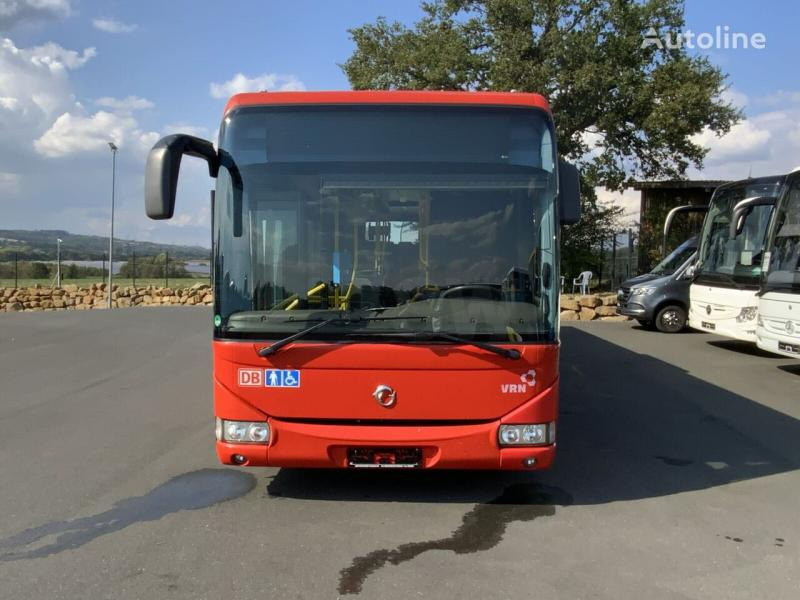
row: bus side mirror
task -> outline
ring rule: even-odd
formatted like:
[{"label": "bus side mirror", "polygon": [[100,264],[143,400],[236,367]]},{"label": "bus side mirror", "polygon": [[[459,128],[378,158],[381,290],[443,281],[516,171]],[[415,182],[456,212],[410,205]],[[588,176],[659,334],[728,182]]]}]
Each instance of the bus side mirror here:
[{"label": "bus side mirror", "polygon": [[755,206],[774,206],[776,199],[773,197],[762,197],[753,197],[747,198],[737,203],[733,209],[729,229],[729,239],[735,239],[742,231],[747,217]]},{"label": "bus side mirror", "polygon": [[572,224],[577,223],[580,219],[581,214],[580,191],[580,175],[576,166],[560,158],[558,167],[559,177],[559,214],[561,224]]},{"label": "bus side mirror", "polygon": [[155,219],[170,219],[174,212],[176,192],[181,160],[184,154],[205,159],[208,164],[209,174],[212,178],[217,176],[219,165],[218,155],[210,141],[184,134],[173,134],[165,137],[158,141],[149,152],[146,164],[145,179],[145,206],[148,217]]}]

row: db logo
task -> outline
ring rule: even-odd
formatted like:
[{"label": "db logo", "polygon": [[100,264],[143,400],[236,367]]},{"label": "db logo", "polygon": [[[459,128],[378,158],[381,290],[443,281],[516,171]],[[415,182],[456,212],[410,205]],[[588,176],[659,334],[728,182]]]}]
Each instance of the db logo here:
[{"label": "db logo", "polygon": [[263,385],[263,371],[260,369],[254,369],[240,368],[238,371],[238,385],[244,387],[259,387]]}]

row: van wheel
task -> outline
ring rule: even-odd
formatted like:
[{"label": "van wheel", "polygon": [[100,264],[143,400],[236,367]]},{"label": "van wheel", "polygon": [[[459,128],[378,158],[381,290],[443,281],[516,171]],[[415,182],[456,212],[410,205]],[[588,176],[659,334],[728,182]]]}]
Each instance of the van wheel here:
[{"label": "van wheel", "polygon": [[682,331],[686,325],[687,315],[685,310],[679,306],[674,305],[670,305],[661,309],[656,316],[655,323],[657,329],[662,332],[667,333],[676,333]]}]

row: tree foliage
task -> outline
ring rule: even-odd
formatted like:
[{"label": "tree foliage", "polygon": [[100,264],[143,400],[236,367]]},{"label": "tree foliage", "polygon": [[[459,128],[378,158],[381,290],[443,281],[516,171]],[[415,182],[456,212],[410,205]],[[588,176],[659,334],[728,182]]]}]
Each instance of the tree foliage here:
[{"label": "tree foliage", "polygon": [[587,183],[618,190],[628,179],[681,178],[691,164],[700,169],[706,150],[692,140],[692,136],[708,128],[721,136],[739,119],[739,112],[720,97],[725,88],[725,75],[704,57],[690,56],[684,48],[668,48],[642,43],[651,28],[663,33],[679,31],[684,26],[683,3],[679,0],[434,0],[422,4],[424,17],[411,28],[379,18],[376,22],[349,30],[357,49],[342,66],[354,89],[517,90],[539,92],[548,98],[555,114],[560,155],[581,162]]},{"label": "tree foliage", "polygon": [[602,243],[606,241],[606,248],[610,247],[612,235],[619,230],[622,211],[620,207],[598,204],[594,188],[583,188],[582,193],[582,216],[578,223],[562,227],[561,236],[561,267],[563,273],[574,276],[587,269],[597,273],[599,269],[600,258],[595,251]]},{"label": "tree foliage", "polygon": [[689,166],[701,168],[706,151],[692,137],[706,129],[722,136],[739,120],[740,113],[722,98],[726,76],[704,56],[690,56],[684,47],[670,48],[643,43],[652,27],[662,35],[679,31],[685,26],[682,0],[433,0],[422,4],[424,17],[411,28],[384,19],[349,30],[357,48],[342,67],[354,89],[513,90],[539,92],[549,99],[554,113],[560,155],[577,162],[582,171],[584,217],[579,224],[563,228],[562,235],[566,262],[582,261],[600,243],[616,225],[622,211],[600,207],[591,191],[596,185],[619,191],[630,180],[683,178]]},{"label": "tree foliage", "polygon": [[155,256],[137,257],[135,263],[131,259],[120,266],[120,276],[124,278],[140,277],[141,278],[158,278],[167,276],[171,278],[180,278],[189,276],[188,270],[186,270],[182,261],[177,261],[170,257],[168,264],[168,274],[165,273],[165,267],[167,264],[167,256],[164,252]]}]

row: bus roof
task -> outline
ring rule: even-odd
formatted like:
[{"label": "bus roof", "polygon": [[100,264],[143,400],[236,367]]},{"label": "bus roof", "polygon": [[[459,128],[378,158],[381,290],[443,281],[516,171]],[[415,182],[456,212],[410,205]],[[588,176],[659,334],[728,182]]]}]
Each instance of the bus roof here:
[{"label": "bus roof", "polygon": [[238,107],[260,105],[335,104],[426,104],[508,106],[523,106],[539,108],[551,113],[549,104],[543,96],[533,93],[474,91],[412,91],[388,90],[362,91],[307,91],[242,93],[232,96],[225,107],[224,114]]},{"label": "bus roof", "polygon": [[764,176],[739,180],[726,183],[717,187],[714,194],[730,189],[752,185],[778,183],[783,183],[787,176],[787,174]]}]

